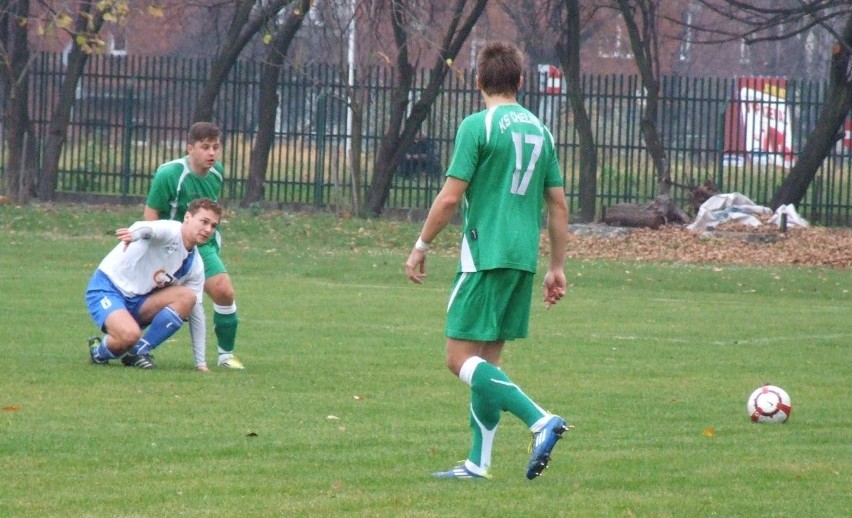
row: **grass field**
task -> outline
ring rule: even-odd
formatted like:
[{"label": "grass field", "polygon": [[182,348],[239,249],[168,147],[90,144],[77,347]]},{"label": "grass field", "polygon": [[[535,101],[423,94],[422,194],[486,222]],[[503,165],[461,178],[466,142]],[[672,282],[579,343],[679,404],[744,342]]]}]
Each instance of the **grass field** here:
[{"label": "grass field", "polygon": [[[550,312],[535,303],[529,339],[508,345],[504,369],[541,404],[577,426],[557,447],[546,475],[532,483],[524,478],[529,434],[515,417],[505,415],[495,445],[493,480],[485,482],[435,480],[429,475],[465,457],[469,444],[467,388],[443,367],[443,316],[455,263],[455,232],[444,232],[433,250],[427,284],[417,287],[405,279],[402,265],[417,234],[419,224],[245,211],[232,213],[225,223],[225,258],[235,283],[241,321],[238,351],[248,368],[242,372],[195,372],[186,330],[156,351],[157,371],[89,365],[84,340],[95,331],[83,304],[83,290],[93,269],[113,244],[112,230],[134,220],[142,209],[68,206],[47,209],[0,207],[0,516],[685,516],[847,516],[852,505],[852,293],[850,271],[589,261],[568,263],[569,295]],[[793,416],[786,425],[754,425],[745,414],[746,396],[766,381],[787,389],[793,400]],[[210,343],[207,361],[215,363],[215,346]]]}]

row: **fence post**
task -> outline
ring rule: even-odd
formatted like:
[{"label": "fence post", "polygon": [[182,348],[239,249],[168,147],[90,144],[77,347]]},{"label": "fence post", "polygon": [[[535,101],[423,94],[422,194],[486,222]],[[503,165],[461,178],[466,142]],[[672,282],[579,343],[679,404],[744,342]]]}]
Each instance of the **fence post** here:
[{"label": "fence post", "polygon": [[325,157],[326,126],[327,122],[326,106],[327,100],[326,92],[322,91],[317,98],[315,117],[315,128],[317,152],[315,167],[314,192],[314,203],[317,208],[321,207],[323,198],[322,192],[323,182],[323,173]]},{"label": "fence post", "polygon": [[717,126],[715,148],[716,146],[716,176],[715,183],[720,189],[724,189],[724,166],[725,144],[725,125],[726,121],[725,112],[725,107],[723,109],[717,118]]},{"label": "fence post", "polygon": [[126,204],[128,202],[131,171],[130,168],[133,124],[134,100],[134,90],[132,81],[125,86],[124,105],[124,128],[121,190],[122,202]]}]

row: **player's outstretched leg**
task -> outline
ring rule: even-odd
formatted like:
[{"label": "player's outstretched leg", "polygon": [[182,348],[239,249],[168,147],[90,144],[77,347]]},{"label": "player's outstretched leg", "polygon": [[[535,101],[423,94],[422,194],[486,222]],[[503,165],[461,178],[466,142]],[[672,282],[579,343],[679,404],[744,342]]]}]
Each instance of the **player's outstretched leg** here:
[{"label": "player's outstretched leg", "polygon": [[528,479],[532,480],[539,476],[548,465],[552,451],[558,440],[562,437],[563,433],[571,428],[562,417],[554,415],[549,417],[539,426],[534,424],[531,448],[531,453],[528,465],[526,475]]}]

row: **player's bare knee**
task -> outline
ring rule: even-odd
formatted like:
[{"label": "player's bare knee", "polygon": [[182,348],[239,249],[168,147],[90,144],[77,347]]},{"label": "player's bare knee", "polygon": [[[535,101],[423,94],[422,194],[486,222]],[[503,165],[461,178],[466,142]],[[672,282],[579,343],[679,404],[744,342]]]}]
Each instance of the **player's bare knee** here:
[{"label": "player's bare knee", "polygon": [[182,319],[187,320],[194,306],[196,305],[197,299],[195,292],[188,288],[177,290],[174,299],[169,305],[179,314]]},{"label": "player's bare knee", "polygon": [[229,306],[235,303],[234,293],[232,289],[229,293],[222,293],[215,295],[211,296],[215,304],[221,306]]},{"label": "player's bare knee", "polygon": [[226,306],[233,304],[234,300],[234,289],[229,276],[226,274],[218,274],[208,279],[205,283],[205,291],[217,305]]},{"label": "player's bare knee", "polygon": [[110,338],[109,342],[109,346],[112,351],[119,354],[127,351],[140,340],[142,336],[142,332],[140,328],[131,328],[123,327],[121,328],[108,330]]}]

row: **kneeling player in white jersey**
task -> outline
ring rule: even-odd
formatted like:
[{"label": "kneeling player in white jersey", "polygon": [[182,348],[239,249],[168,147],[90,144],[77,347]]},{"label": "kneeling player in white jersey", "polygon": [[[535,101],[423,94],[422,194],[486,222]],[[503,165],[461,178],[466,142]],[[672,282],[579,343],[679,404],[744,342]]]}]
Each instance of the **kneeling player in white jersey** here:
[{"label": "kneeling player in white jersey", "polygon": [[87,306],[94,321],[104,333],[104,337],[90,340],[90,357],[93,364],[105,364],[112,359],[121,359],[123,365],[148,369],[154,368],[150,352],[170,337],[180,328],[203,293],[204,281],[204,265],[196,247],[207,241],[216,231],[222,212],[221,206],[212,200],[202,198],[191,202],[182,222],[170,221],[139,221],[127,228],[117,229],[116,235],[121,242],[102,261],[89,282],[86,293]]}]

